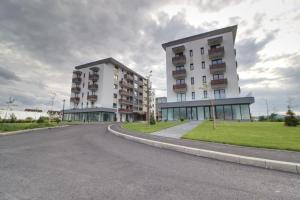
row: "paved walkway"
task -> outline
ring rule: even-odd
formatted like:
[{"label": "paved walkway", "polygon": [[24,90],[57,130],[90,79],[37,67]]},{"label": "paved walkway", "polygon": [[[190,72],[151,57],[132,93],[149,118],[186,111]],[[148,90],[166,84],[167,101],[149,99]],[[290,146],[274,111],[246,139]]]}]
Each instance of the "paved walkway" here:
[{"label": "paved walkway", "polygon": [[163,130],[152,133],[154,135],[161,136],[165,137],[174,138],[180,139],[185,133],[191,130],[195,127],[201,123],[203,122],[201,121],[189,121],[191,122],[183,123],[185,124],[175,126],[170,128],[164,129]]}]

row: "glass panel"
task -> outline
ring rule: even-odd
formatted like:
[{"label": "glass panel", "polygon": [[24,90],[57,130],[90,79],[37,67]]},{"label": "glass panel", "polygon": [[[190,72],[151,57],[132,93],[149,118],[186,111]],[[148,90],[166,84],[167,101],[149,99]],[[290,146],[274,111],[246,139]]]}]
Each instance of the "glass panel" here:
[{"label": "glass panel", "polygon": [[166,109],[162,109],[162,120],[165,121],[167,120],[167,109],[165,108]]},{"label": "glass panel", "polygon": [[204,120],[205,116],[204,118],[204,108],[202,107],[197,107],[198,119],[199,120]]},{"label": "glass panel", "polygon": [[232,114],[231,105],[226,105],[225,104],[224,109],[225,120],[232,120]]},{"label": "glass panel", "polygon": [[241,120],[240,105],[232,105],[232,110],[233,114],[232,112],[233,116],[233,120]]},{"label": "glass panel", "polygon": [[173,108],[168,108],[168,120],[173,120]]},{"label": "glass panel", "polygon": [[173,118],[175,120],[179,120],[180,118],[179,112],[179,108],[174,108],[173,115],[174,113]]},{"label": "glass panel", "polygon": [[210,111],[209,107],[205,107],[204,109],[205,113],[205,119],[210,119]]},{"label": "glass panel", "polygon": [[192,107],[192,120],[197,120],[197,107]]},{"label": "glass panel", "polygon": [[187,108],[184,107],[180,108],[180,118],[186,119],[187,118],[186,113],[186,109]]},{"label": "glass panel", "polygon": [[224,119],[223,106],[217,106],[215,107],[216,109],[215,113],[216,111],[216,119]]},{"label": "glass panel", "polygon": [[187,109],[187,119],[190,120],[191,120],[191,108],[190,107],[185,109]]},{"label": "glass panel", "polygon": [[245,104],[241,105],[242,120],[250,120],[249,105]]}]

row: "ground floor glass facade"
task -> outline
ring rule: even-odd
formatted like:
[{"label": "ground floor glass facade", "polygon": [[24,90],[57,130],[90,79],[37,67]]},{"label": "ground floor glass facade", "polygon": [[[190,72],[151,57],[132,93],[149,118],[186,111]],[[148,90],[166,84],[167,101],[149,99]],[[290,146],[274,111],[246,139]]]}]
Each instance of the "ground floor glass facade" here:
[{"label": "ground floor glass facade", "polygon": [[175,120],[183,119],[194,120],[200,120],[211,119],[213,110],[212,108],[214,108],[215,114],[216,119],[227,120],[250,120],[251,118],[250,113],[250,109],[249,104],[237,104],[233,105],[218,105],[213,107],[211,106],[205,106],[185,107],[163,108],[161,108],[161,111],[162,115],[161,120],[165,121],[168,120],[168,121]]},{"label": "ground floor glass facade", "polygon": [[115,113],[107,112],[79,112],[75,113],[65,113],[64,116],[64,120],[70,121],[68,120],[75,121],[92,122],[110,122],[115,121]]}]

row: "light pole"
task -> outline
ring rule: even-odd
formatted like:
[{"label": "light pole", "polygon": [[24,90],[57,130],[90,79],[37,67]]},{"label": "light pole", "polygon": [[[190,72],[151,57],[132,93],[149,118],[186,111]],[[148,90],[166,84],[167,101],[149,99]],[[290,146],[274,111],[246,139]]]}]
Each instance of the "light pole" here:
[{"label": "light pole", "polygon": [[152,75],[152,70],[148,73],[150,74],[146,77],[147,79],[147,120],[150,125],[150,78]]},{"label": "light pole", "polygon": [[63,99],[63,104],[62,117],[62,122],[64,119],[64,111],[65,103],[65,99]]},{"label": "light pole", "polygon": [[213,100],[215,99],[211,98],[211,96],[207,89],[208,89],[208,88],[207,84],[203,84],[203,87],[198,88],[200,89],[204,89],[203,90],[207,91],[208,97],[210,101],[210,104],[212,108],[213,123],[213,129],[216,129],[216,122],[215,113],[214,104]]}]

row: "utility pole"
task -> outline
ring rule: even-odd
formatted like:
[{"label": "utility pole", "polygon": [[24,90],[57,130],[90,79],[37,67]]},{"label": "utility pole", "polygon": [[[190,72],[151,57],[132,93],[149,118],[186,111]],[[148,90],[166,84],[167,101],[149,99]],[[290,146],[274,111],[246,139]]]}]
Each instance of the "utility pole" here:
[{"label": "utility pole", "polygon": [[265,100],[267,112],[267,120],[269,117],[269,109],[268,100],[266,98]]},{"label": "utility pole", "polygon": [[152,69],[149,73],[149,75],[147,77],[147,120],[150,125],[150,78],[152,74]]},{"label": "utility pole", "polygon": [[64,111],[65,103],[65,99],[63,99],[63,104],[62,117],[62,122],[64,119]]}]

